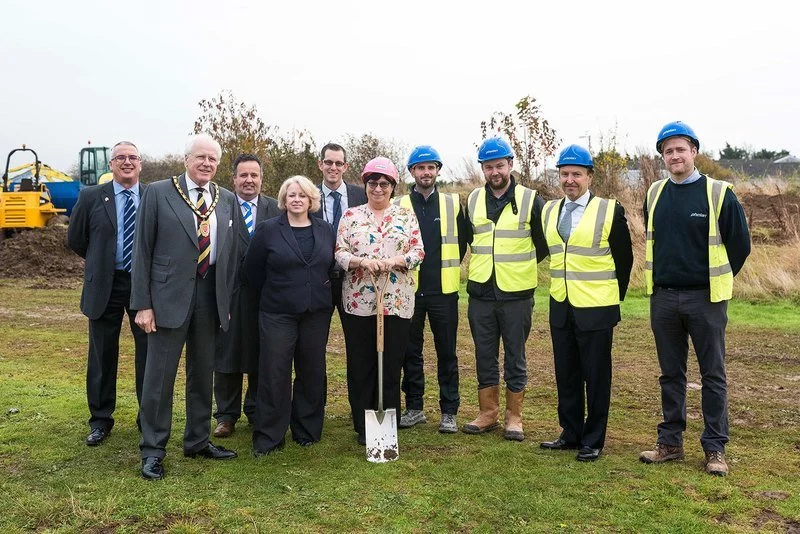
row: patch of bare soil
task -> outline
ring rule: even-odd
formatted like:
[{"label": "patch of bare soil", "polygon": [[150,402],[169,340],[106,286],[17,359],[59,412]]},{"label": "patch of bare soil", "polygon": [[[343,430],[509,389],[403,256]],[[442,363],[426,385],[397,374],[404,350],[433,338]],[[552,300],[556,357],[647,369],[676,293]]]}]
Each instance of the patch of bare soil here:
[{"label": "patch of bare soil", "polygon": [[739,197],[751,229],[752,238],[755,243],[764,242],[780,245],[796,239],[800,233],[800,194],[794,191],[770,194],[751,192],[745,192]]},{"label": "patch of bare soil", "polygon": [[47,280],[48,288],[63,288],[64,284],[56,280],[81,278],[85,261],[67,247],[67,226],[61,225],[54,225],[45,228],[26,230],[15,234],[0,241],[0,277],[13,278],[42,278]]}]

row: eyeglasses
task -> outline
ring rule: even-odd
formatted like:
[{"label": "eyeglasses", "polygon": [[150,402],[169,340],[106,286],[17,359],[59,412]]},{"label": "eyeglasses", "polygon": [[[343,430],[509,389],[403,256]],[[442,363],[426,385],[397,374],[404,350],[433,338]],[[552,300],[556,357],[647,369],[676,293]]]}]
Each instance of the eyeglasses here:
[{"label": "eyeglasses", "polygon": [[216,165],[218,164],[218,160],[215,156],[203,155],[191,155],[198,160],[205,161],[210,164],[212,165]]},{"label": "eyeglasses", "polygon": [[379,188],[384,191],[388,190],[392,188],[392,183],[387,181],[380,182],[376,181],[368,181],[367,184],[368,188],[373,189]]},{"label": "eyeglasses", "polygon": [[140,161],[141,157],[137,155],[118,155],[111,158],[111,159],[121,164],[126,162],[124,161],[129,160],[134,163]]},{"label": "eyeglasses", "polygon": [[324,166],[328,167],[332,167],[335,165],[336,168],[342,168],[346,165],[346,161],[339,161],[327,160],[327,159],[322,162]]}]

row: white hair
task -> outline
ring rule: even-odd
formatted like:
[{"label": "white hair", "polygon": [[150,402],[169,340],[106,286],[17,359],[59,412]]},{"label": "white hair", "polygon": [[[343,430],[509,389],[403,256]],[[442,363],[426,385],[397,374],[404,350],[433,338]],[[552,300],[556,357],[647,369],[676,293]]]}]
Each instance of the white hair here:
[{"label": "white hair", "polygon": [[115,153],[118,146],[129,146],[133,147],[136,151],[137,155],[139,154],[139,150],[137,146],[132,142],[123,140],[113,145],[111,152],[112,156],[112,158]]},{"label": "white hair", "polygon": [[222,151],[221,145],[211,136],[205,133],[191,135],[186,143],[184,151],[185,156],[191,155],[196,145],[200,142],[207,142],[212,144],[215,146],[217,154],[217,160],[221,159]]}]

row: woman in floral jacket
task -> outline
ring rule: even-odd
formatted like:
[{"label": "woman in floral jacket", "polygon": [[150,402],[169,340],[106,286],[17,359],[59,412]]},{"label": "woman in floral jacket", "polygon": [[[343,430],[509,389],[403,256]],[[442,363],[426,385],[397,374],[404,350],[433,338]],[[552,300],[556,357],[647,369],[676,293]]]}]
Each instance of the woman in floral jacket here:
[{"label": "woman in floral jacket", "polygon": [[368,162],[362,173],[368,199],[368,204],[347,209],[342,217],[338,230],[335,259],[347,272],[343,282],[342,300],[345,313],[342,318],[346,345],[348,393],[354,427],[360,445],[366,442],[364,410],[377,408],[376,290],[371,274],[381,286],[386,273],[390,274],[384,295],[385,334],[384,364],[384,407],[400,409],[400,383],[402,363],[408,341],[410,324],[414,309],[415,282],[412,272],[422,262],[424,255],[422,239],[414,212],[390,203],[398,182],[398,170],[388,158],[379,157]]}]

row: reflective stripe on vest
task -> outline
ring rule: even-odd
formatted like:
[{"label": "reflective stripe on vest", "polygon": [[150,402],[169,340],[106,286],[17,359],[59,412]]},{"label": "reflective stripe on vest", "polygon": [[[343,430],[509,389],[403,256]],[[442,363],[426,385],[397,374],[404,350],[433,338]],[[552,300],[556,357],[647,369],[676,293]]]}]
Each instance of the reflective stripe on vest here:
[{"label": "reflective stripe on vest", "polygon": [[558,231],[559,210],[562,200],[549,201],[545,206],[542,213],[542,223],[550,254],[550,294],[558,303],[568,299],[570,304],[578,308],[583,308],[615,305],[619,304],[619,289],[616,277],[616,268],[608,242],[608,238],[613,221],[616,201],[593,197],[586,206],[582,218],[570,236],[566,246]]},{"label": "reflective stripe on vest", "polygon": [[468,213],[473,226],[473,238],[468,279],[480,283],[488,281],[494,269],[497,286],[502,290],[508,292],[522,291],[535,288],[537,284],[537,269],[536,252],[532,237],[530,222],[532,216],[536,191],[517,185],[513,193],[518,203],[518,214],[514,215],[510,202],[504,206],[496,226],[487,216],[485,187],[477,188],[470,194],[468,202]]},{"label": "reflective stripe on vest", "polygon": [[[709,212],[714,211],[714,217],[709,217],[709,230],[708,243],[710,298],[711,303],[732,299],[733,275],[728,259],[726,248],[721,239],[719,224],[719,219],[726,189],[734,187],[730,183],[706,177],[707,197],[710,207]],[[647,205],[648,219],[646,231],[646,251],[645,272],[646,294],[651,295],[653,291],[653,283],[654,231],[653,224],[655,208],[668,179],[663,179],[651,184],[647,194]]]},{"label": "reflective stripe on vest", "polygon": [[[457,222],[457,217],[460,210],[460,204],[457,194],[439,192],[439,212],[441,236],[441,276],[442,294],[448,294],[458,292],[460,284],[460,257]],[[413,211],[410,194],[392,200],[394,204]],[[419,267],[413,271],[415,287],[417,288]]]}]

